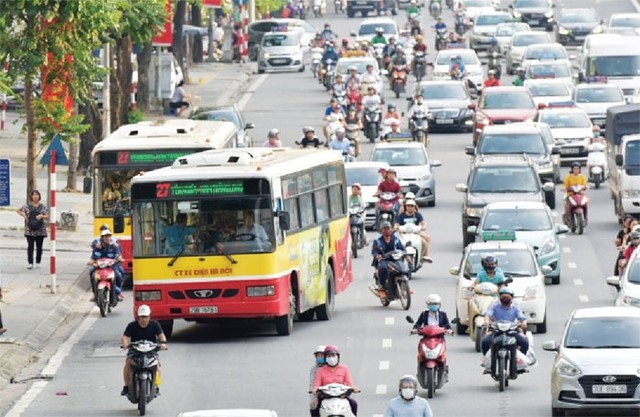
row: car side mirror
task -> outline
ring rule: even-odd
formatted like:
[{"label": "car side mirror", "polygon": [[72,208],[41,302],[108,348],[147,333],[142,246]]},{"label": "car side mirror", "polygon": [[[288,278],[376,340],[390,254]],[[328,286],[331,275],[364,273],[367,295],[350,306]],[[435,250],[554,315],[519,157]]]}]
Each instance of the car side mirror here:
[{"label": "car side mirror", "polygon": [[560,153],[560,148],[555,146],[553,148],[552,146],[551,153],[553,155],[559,155]]},{"label": "car side mirror", "polygon": [[460,271],[459,272],[459,267],[455,266],[456,267],[451,267],[449,270],[449,274],[455,276],[457,276],[458,275]]},{"label": "car side mirror", "polygon": [[557,224],[555,227],[555,233],[559,235],[560,234],[568,233],[569,229],[566,225],[562,224]]},{"label": "car side mirror", "polygon": [[546,108],[548,106],[544,103],[540,103],[537,105],[537,109],[540,109],[538,110]]},{"label": "car side mirror", "polygon": [[475,235],[477,232],[477,226],[475,225],[471,225],[467,227],[467,233],[471,235]]},{"label": "car side mirror", "polygon": [[469,145],[465,147],[465,154],[467,155],[474,156],[475,154],[475,147],[471,145]]},{"label": "car side mirror", "polygon": [[543,191],[548,192],[556,191],[555,190],[555,184],[552,182],[545,182],[542,186]]},{"label": "car side mirror", "polygon": [[619,154],[616,154],[615,157],[615,162],[616,166],[621,167],[622,167],[624,162],[623,155]]},{"label": "car side mirror", "polygon": [[87,194],[91,194],[92,190],[92,178],[89,176],[85,176],[83,179],[83,193]]},{"label": "car side mirror", "polygon": [[442,166],[442,162],[439,160],[431,160],[431,167],[438,167]]},{"label": "car side mirror", "polygon": [[244,128],[245,130],[249,129],[253,129],[255,128],[255,124],[253,123],[246,123]]},{"label": "car side mirror", "polygon": [[543,275],[548,275],[553,271],[552,268],[547,265],[545,265],[541,267],[541,272],[542,270]]},{"label": "car side mirror", "polygon": [[585,82],[585,77],[583,72],[581,71],[579,72],[578,73],[578,81],[581,83]]},{"label": "car side mirror", "polygon": [[458,192],[466,193],[468,189],[467,185],[463,183],[460,183],[455,185],[455,190]]},{"label": "car side mirror", "polygon": [[355,31],[351,31],[350,34],[351,37],[357,37],[357,33]]},{"label": "car side mirror", "polygon": [[606,278],[607,285],[609,285],[615,287],[617,291],[620,291],[620,277],[618,276],[611,276]]},{"label": "car side mirror", "polygon": [[542,349],[546,351],[551,351],[558,352],[559,350],[559,346],[556,341],[547,341],[542,344]]}]

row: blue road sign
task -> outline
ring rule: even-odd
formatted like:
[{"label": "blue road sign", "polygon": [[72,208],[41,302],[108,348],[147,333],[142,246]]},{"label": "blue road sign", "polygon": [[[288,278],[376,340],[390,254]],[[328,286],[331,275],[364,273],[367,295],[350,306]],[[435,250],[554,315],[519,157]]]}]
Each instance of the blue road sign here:
[{"label": "blue road sign", "polygon": [[11,173],[11,165],[9,159],[0,159],[0,206],[10,206],[10,195]]},{"label": "blue road sign", "polygon": [[40,165],[48,165],[50,161],[50,151],[55,150],[56,152],[56,165],[63,165],[68,166],[68,160],[63,146],[60,137],[56,135],[43,155],[40,160]]}]

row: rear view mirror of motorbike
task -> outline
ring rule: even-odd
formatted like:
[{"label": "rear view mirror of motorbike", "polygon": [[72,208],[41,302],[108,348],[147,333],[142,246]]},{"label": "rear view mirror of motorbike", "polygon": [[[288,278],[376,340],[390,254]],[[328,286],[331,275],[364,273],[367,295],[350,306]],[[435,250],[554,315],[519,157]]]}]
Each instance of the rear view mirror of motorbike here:
[{"label": "rear view mirror of motorbike", "polygon": [[513,282],[513,278],[511,277],[506,277],[504,281],[505,284],[509,284]]},{"label": "rear view mirror of motorbike", "polygon": [[408,314],[405,318],[407,322],[412,324],[414,323],[414,319],[410,316]]}]

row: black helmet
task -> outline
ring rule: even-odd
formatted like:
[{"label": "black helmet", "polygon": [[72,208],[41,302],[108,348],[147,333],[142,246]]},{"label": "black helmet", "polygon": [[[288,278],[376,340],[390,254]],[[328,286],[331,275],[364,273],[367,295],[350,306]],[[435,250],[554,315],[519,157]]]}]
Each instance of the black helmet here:
[{"label": "black helmet", "polygon": [[571,164],[571,169],[573,169],[575,167],[581,168],[581,164],[578,162],[576,161]]},{"label": "black helmet", "polygon": [[396,109],[396,106],[392,103],[390,104],[389,104],[387,108],[388,110],[388,112],[390,112]]}]

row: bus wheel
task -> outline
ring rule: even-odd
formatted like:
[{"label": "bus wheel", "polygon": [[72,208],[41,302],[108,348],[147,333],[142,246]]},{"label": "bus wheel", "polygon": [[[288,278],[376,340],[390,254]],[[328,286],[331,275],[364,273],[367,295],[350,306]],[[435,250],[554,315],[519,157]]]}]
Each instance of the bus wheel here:
[{"label": "bus wheel", "polygon": [[275,318],[275,325],[278,336],[286,336],[290,335],[293,327],[293,323],[295,311],[295,299],[290,289],[289,292],[289,310],[287,315],[281,316]]},{"label": "bus wheel", "polygon": [[162,320],[160,322],[163,332],[167,338],[170,338],[172,334],[173,330],[174,321],[172,320]]},{"label": "bus wheel", "polygon": [[318,320],[330,320],[333,315],[335,307],[334,276],[333,271],[330,265],[327,265],[326,272],[326,303],[316,307],[316,316]]}]

